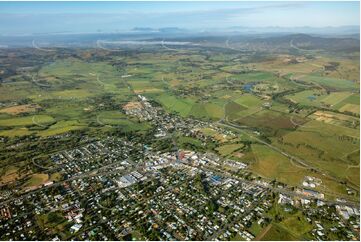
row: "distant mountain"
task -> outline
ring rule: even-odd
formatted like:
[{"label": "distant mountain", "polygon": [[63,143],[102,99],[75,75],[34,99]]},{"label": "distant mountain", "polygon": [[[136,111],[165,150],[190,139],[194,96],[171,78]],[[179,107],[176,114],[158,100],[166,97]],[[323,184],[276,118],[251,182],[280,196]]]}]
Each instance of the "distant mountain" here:
[{"label": "distant mountain", "polygon": [[158,30],[153,28],[147,27],[136,27],[130,30],[132,31],[147,32],[157,31]]},{"label": "distant mountain", "polygon": [[271,46],[281,48],[292,48],[302,50],[314,50],[339,51],[359,51],[360,47],[360,43],[358,39],[354,38],[328,38],[308,35],[306,34],[293,34],[291,35],[254,39],[249,43],[255,45]]},{"label": "distant mountain", "polygon": [[327,27],[307,27],[309,26],[301,27],[279,27],[275,26],[263,27],[252,27],[238,26],[235,26],[228,28],[228,31],[232,31],[242,33],[287,33],[291,34],[294,33],[298,33],[324,35],[341,35],[360,34],[360,26],[345,26],[331,27],[333,26]]},{"label": "distant mountain", "polygon": [[358,34],[349,34],[333,36],[325,36],[305,34],[273,33],[257,33],[217,32],[194,32],[174,27],[156,29],[145,27],[136,27],[133,31],[122,33],[100,33],[78,34],[60,34],[16,36],[0,36],[0,48],[25,47],[33,47],[34,44],[45,47],[92,47],[96,46],[97,41],[119,41],[144,40],[186,42],[190,42],[199,45],[211,47],[225,47],[230,49],[251,50],[286,52],[290,50],[320,50],[337,52],[342,51],[352,52],[359,51],[360,46]]},{"label": "distant mountain", "polygon": [[159,28],[141,27],[135,27],[130,31],[145,32],[152,32],[169,33],[175,33],[188,32],[188,30],[176,27],[169,27]]},{"label": "distant mountain", "polygon": [[188,32],[187,30],[176,27],[167,27],[165,28],[160,28],[159,31],[165,33],[175,33],[184,32]]}]

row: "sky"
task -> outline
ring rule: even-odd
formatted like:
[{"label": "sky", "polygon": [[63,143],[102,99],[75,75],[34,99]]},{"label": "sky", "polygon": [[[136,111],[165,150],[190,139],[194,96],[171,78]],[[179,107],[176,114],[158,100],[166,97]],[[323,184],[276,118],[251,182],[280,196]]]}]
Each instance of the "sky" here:
[{"label": "sky", "polygon": [[299,2],[295,1],[269,2],[209,2],[204,1],[200,2],[0,2],[0,34],[17,34],[52,33],[63,32],[84,33],[95,32],[111,32],[126,31],[136,27],[149,27],[153,28],[174,27],[199,30],[212,28],[217,29],[239,26],[250,27],[302,27],[306,26],[317,27],[359,25],[360,17],[360,7],[358,1],[350,2]]}]

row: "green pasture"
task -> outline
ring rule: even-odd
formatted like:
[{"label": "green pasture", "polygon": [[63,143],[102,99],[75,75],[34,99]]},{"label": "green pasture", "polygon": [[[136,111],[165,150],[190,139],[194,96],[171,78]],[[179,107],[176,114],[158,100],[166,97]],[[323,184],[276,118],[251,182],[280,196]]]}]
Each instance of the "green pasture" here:
[{"label": "green pasture", "polygon": [[350,80],[339,79],[331,77],[323,76],[322,76],[318,74],[310,74],[302,77],[302,81],[314,83],[316,83],[322,86],[332,88],[338,90],[358,90],[359,88],[359,84]]},{"label": "green pasture", "polygon": [[327,96],[325,92],[315,89],[311,90],[307,90],[299,92],[285,96],[285,98],[295,103],[297,103],[303,105],[319,107],[323,105],[322,104],[321,101]]},{"label": "green pasture", "polygon": [[244,94],[242,95],[234,100],[233,100],[234,102],[247,108],[251,108],[257,106],[259,106],[263,104],[263,101],[257,97],[253,95],[249,94]]},{"label": "green pasture", "polygon": [[314,166],[329,172],[334,175],[343,179],[347,177],[349,172],[348,167],[350,165],[354,165],[354,161],[347,158],[348,155],[353,153],[359,149],[359,131],[350,128],[328,124],[314,120],[311,120],[296,130],[297,131],[290,132],[283,136],[281,143],[276,143],[274,144],[279,145],[288,152],[308,161]]},{"label": "green pasture", "polygon": [[296,241],[300,239],[294,236],[284,228],[275,224],[270,225],[272,226],[260,240],[265,241]]},{"label": "green pasture", "polygon": [[295,164],[287,158],[281,154],[277,152],[266,146],[257,144],[252,144],[252,152],[257,160],[250,165],[250,170],[263,177],[271,179],[275,179],[281,182],[294,186],[299,185],[304,177],[307,173],[306,169]]},{"label": "green pasture", "polygon": [[1,119],[0,122],[0,126],[5,127],[24,126],[43,125],[51,124],[51,123],[55,122],[55,119],[52,117],[48,115],[33,115],[29,116],[21,117],[17,117],[6,119]]},{"label": "green pasture", "polygon": [[231,154],[239,149],[241,149],[243,146],[243,144],[227,144],[220,146],[215,149],[219,152],[219,154],[223,156],[227,156]]},{"label": "green pasture", "polygon": [[326,104],[331,106],[331,107],[336,105],[340,102],[346,99],[353,94],[350,92],[333,92],[326,97],[320,101]]},{"label": "green pasture", "polygon": [[247,116],[237,119],[237,123],[251,127],[259,128],[270,129],[276,132],[282,129],[293,129],[296,127],[294,123],[299,124],[306,123],[307,119],[297,116],[279,112],[274,111],[266,109],[261,109],[259,111]]}]

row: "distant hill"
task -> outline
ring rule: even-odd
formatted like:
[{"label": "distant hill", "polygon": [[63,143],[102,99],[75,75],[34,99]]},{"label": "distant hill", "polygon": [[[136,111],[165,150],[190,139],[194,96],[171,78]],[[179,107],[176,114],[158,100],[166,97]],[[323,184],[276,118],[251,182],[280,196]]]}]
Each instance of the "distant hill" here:
[{"label": "distant hill", "polygon": [[131,31],[144,32],[153,32],[170,33],[174,33],[187,32],[187,30],[176,27],[169,27],[159,28],[141,27],[136,27],[131,30]]},{"label": "distant hill", "polygon": [[358,39],[354,38],[332,38],[318,37],[305,34],[291,34],[293,35],[280,36],[274,37],[254,39],[248,42],[253,45],[260,45],[277,47],[282,48],[293,48],[301,50],[314,50],[339,51],[358,51],[360,47],[360,43]]},{"label": "distant hill", "polygon": [[229,37],[228,40],[231,45],[236,48],[243,48],[245,47],[258,50],[271,50],[271,49],[280,51],[293,49],[301,51],[314,50],[319,50],[337,52],[342,51],[346,52],[350,52],[359,51],[360,47],[359,35],[349,35],[346,37],[336,36],[338,37],[322,37],[313,35],[303,34],[279,34],[272,36],[262,36],[258,35],[258,36],[252,35],[254,36],[241,35]]},{"label": "distant hill", "polygon": [[232,49],[268,51],[287,52],[291,50],[307,51],[308,50],[320,50],[332,52],[340,52],[338,51],[350,52],[359,51],[360,46],[358,34],[350,34],[342,36],[326,36],[303,34],[275,33],[265,33],[247,34],[233,33],[192,32],[174,27],[156,29],[145,27],[137,27],[132,31],[124,33],[100,33],[78,34],[61,34],[14,36],[0,36],[0,46],[13,47],[31,47],[35,41],[39,46],[48,47],[95,47],[98,40],[118,41],[123,40],[148,40],[184,42],[189,42],[204,46],[228,48]]}]

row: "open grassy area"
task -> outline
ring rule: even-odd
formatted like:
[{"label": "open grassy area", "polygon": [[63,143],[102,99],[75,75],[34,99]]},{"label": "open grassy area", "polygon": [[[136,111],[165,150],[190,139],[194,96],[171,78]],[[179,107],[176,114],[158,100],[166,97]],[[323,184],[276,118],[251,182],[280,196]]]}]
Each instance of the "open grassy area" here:
[{"label": "open grassy area", "polygon": [[274,218],[277,216],[279,220],[275,220],[261,232],[257,239],[262,240],[307,240],[309,237],[307,233],[313,229],[313,225],[307,221],[305,217],[301,211],[295,211],[292,208],[291,211],[286,211],[283,206],[275,202],[272,207],[270,211],[267,212],[267,215]]},{"label": "open grassy area", "polygon": [[221,143],[224,143],[229,141],[235,138],[235,137],[230,135],[226,135],[219,133],[215,130],[210,128],[205,128],[200,130],[202,133],[208,136],[210,136],[212,137]]},{"label": "open grassy area", "polygon": [[8,83],[2,83],[0,89],[0,101],[16,101],[21,100],[31,95],[36,94],[39,90],[38,88],[33,86],[32,84],[28,82],[23,80],[23,78],[22,78],[18,80],[19,81]]},{"label": "open grassy area", "polygon": [[280,224],[282,226],[292,233],[293,234],[299,236],[301,236],[306,233],[312,230],[313,228],[313,226],[307,221],[302,213],[300,211],[296,213],[286,217]]},{"label": "open grassy area", "polygon": [[218,105],[214,103],[195,103],[189,113],[189,117],[190,115],[196,118],[207,119],[212,119],[217,120],[223,117],[223,110],[222,106]]},{"label": "open grassy area", "polygon": [[[310,149],[314,149],[314,152],[321,152],[319,156],[314,160],[318,160],[323,158],[326,160],[331,160],[340,159],[353,151],[358,148],[359,144],[359,138],[357,134],[357,130],[346,127],[333,125],[318,121],[314,120],[308,122],[297,130],[289,133],[283,137],[283,141],[287,147],[287,143],[293,143],[297,148],[297,144],[306,147]],[[303,153],[301,151],[300,155]]]},{"label": "open grassy area", "polygon": [[133,81],[132,80],[128,82],[132,87],[133,88],[135,93],[139,94],[148,93],[159,93],[164,91],[162,88],[162,83],[160,82],[144,81],[145,80]]},{"label": "open grassy area", "polygon": [[230,241],[245,241],[245,239],[241,236],[240,236],[238,232],[235,236],[230,238]]},{"label": "open grassy area", "polygon": [[219,152],[219,154],[223,156],[227,156],[231,154],[239,149],[240,149],[244,146],[241,144],[227,144],[223,145],[215,149]]},{"label": "open grassy area", "polygon": [[313,90],[307,90],[292,94],[285,96],[285,98],[291,101],[291,102],[303,105],[319,107],[323,106],[322,105],[322,100],[327,97],[326,93],[322,91],[315,89]]},{"label": "open grassy area", "polygon": [[184,117],[192,117],[202,119],[208,119],[219,120],[224,115],[223,106],[223,102],[210,101],[208,102],[198,101],[196,97],[192,97],[180,98],[173,95],[167,94],[155,95],[155,99],[162,104],[165,109],[170,112],[174,112]]},{"label": "open grassy area", "polygon": [[335,105],[335,108],[340,108],[345,105],[348,104],[360,105],[360,94],[356,93],[355,93],[351,95],[341,101]]},{"label": "open grassy area", "polygon": [[310,82],[312,83],[316,83],[322,86],[332,88],[339,90],[358,90],[359,88],[359,84],[351,80],[340,79],[326,76],[322,76],[317,74],[310,74],[303,77],[302,76],[302,81]]},{"label": "open grassy area", "polygon": [[260,240],[265,241],[287,241],[298,240],[300,239],[294,236],[285,229],[282,227],[275,224],[271,224],[273,225],[271,226]]},{"label": "open grassy area", "polygon": [[342,112],[348,112],[360,115],[360,95],[355,93],[342,100],[333,106],[335,107],[333,108],[337,109]]},{"label": "open grassy area", "polygon": [[168,111],[172,112],[176,112],[183,116],[187,116],[192,108],[194,104],[194,100],[188,99],[181,99],[171,95],[167,94],[162,94],[157,97],[157,99]]},{"label": "open grassy area", "polygon": [[326,104],[331,106],[332,107],[336,105],[342,101],[346,99],[353,94],[350,92],[333,92],[326,97],[320,101]]},{"label": "open grassy area", "polygon": [[250,94],[245,94],[241,95],[234,96],[232,101],[228,102],[225,106],[225,111],[226,115],[229,120],[237,120],[241,118],[252,115],[262,110],[262,104],[266,102],[267,101],[262,101],[261,99],[254,95]]},{"label": "open grassy area", "polygon": [[252,152],[256,158],[256,162],[252,163],[249,168],[249,169],[263,177],[271,179],[275,179],[281,182],[294,186],[299,185],[307,172],[305,168],[300,167],[293,163],[287,158],[266,146],[262,145],[254,144],[252,147]]},{"label": "open grassy area", "polygon": [[49,124],[55,122],[54,118],[48,115],[33,115],[29,116],[21,117],[16,117],[8,119],[0,119],[0,128],[1,126],[5,127],[24,126],[43,125]]},{"label": "open grassy area", "polygon": [[177,145],[179,145],[179,147],[186,148],[186,149],[192,147],[196,149],[202,147],[202,142],[200,140],[190,137],[182,136],[178,136],[177,139]]},{"label": "open grassy area", "polygon": [[249,94],[243,94],[238,98],[234,100],[234,102],[240,105],[245,107],[246,108],[253,108],[253,107],[262,105],[263,102],[257,97],[253,95]]},{"label": "open grassy area", "polygon": [[242,118],[237,119],[237,123],[251,127],[269,129],[275,132],[281,129],[291,129],[295,128],[295,124],[303,124],[308,120],[306,119],[295,115],[291,116],[288,114],[283,113],[265,109],[263,109],[253,114]]},{"label": "open grassy area", "polygon": [[49,178],[48,174],[45,174],[37,173],[32,175],[31,175],[27,182],[24,185],[24,187],[35,187],[40,186],[46,182]]},{"label": "open grassy area", "polygon": [[244,110],[246,110],[246,107],[237,103],[233,101],[231,101],[227,103],[225,107],[225,115],[231,120],[237,118],[239,118],[238,113]]},{"label": "open grassy area", "polygon": [[35,132],[33,132],[28,130],[27,128],[22,127],[20,128],[16,128],[8,130],[0,130],[0,136],[13,137],[18,136],[22,136],[29,135],[33,133]]},{"label": "open grassy area", "polygon": [[[350,165],[355,165],[353,161],[347,158],[348,155],[358,150],[359,148],[359,143],[358,130],[342,126],[330,124],[314,120],[308,122],[296,130],[283,136],[281,143],[274,143],[289,152],[297,155],[297,156],[306,160],[314,166],[329,172],[335,176],[345,179],[348,175],[349,170],[346,168]],[[354,181],[356,185],[356,182],[359,178]]]},{"label": "open grassy area", "polygon": [[330,124],[347,127],[355,129],[359,128],[359,119],[355,117],[347,115],[332,112],[326,111],[317,111],[308,117],[325,123]]},{"label": "open grassy area", "polygon": [[53,125],[52,125],[45,130],[40,131],[37,133],[41,136],[49,136],[61,134],[67,132],[74,130],[77,130],[86,128],[88,126],[84,123],[80,123],[79,121],[75,120],[62,120]]},{"label": "open grassy area", "polygon": [[111,125],[124,124],[124,122],[127,118],[127,116],[119,111],[102,111],[97,114],[97,122],[102,125],[107,124]]},{"label": "open grassy area", "polygon": [[356,114],[360,114],[360,105],[352,104],[346,104],[340,108],[339,111],[344,112],[348,112]]},{"label": "open grassy area", "polygon": [[59,211],[52,211],[50,212],[45,214],[37,215],[34,220],[35,223],[36,221],[36,225],[40,227],[41,229],[46,230],[50,233],[55,235],[56,234],[63,236],[65,236],[61,238],[65,239],[66,233],[64,233],[65,229],[71,222],[68,221],[64,216],[64,214]]}]

